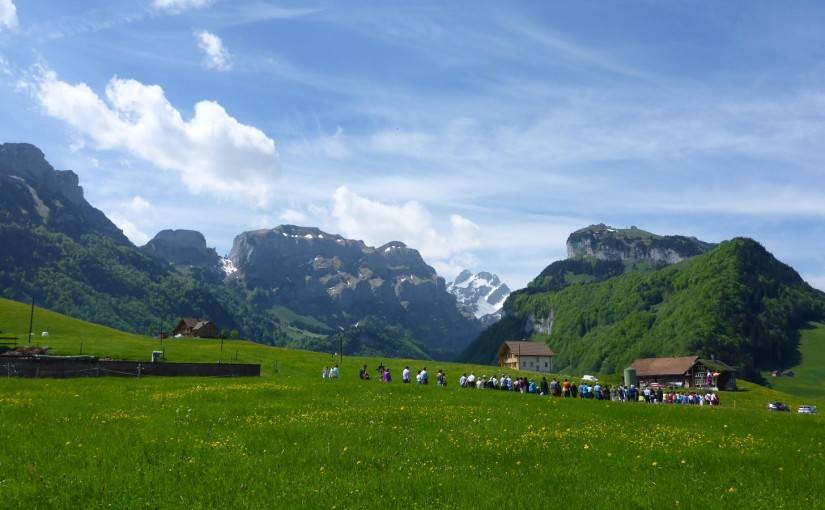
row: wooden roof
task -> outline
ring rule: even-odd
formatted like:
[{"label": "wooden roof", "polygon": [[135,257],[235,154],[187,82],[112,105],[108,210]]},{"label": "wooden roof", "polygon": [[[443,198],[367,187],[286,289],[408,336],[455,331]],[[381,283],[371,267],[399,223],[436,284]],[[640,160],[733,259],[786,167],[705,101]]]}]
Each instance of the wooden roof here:
[{"label": "wooden roof", "polygon": [[635,368],[637,377],[645,377],[663,375],[681,375],[686,373],[694,364],[699,359],[698,356],[686,356],[684,357],[656,358],[651,358],[637,359],[631,364],[631,368]]},{"label": "wooden roof", "polygon": [[197,318],[187,317],[183,317],[180,319],[187,327],[191,328],[195,327],[198,323],[202,322],[201,319]]},{"label": "wooden roof", "polygon": [[701,359],[700,362],[710,369],[721,372],[733,372],[737,369],[719,360],[711,360]]},{"label": "wooden roof", "polygon": [[499,351],[499,358],[507,351],[510,351],[518,355],[525,356],[554,356],[554,354],[546,344],[542,342],[512,341],[505,341],[502,345]]}]

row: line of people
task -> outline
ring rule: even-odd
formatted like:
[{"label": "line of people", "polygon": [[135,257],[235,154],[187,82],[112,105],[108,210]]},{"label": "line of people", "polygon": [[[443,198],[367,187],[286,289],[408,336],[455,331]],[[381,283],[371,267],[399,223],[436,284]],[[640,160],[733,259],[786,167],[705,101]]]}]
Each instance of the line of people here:
[{"label": "line of people", "polygon": [[[392,382],[392,377],[390,369],[386,367],[381,363],[376,370],[379,376],[379,380],[387,383]],[[429,375],[425,366],[417,372],[416,383],[425,385],[429,383]],[[440,386],[447,386],[447,379],[446,374],[442,369],[438,369],[436,376],[436,383]],[[402,370],[402,382],[408,384],[412,382],[412,373],[408,365]],[[371,380],[367,365],[365,363],[359,371],[359,379],[364,380]]]},{"label": "line of people", "polygon": [[[666,394],[661,387],[640,389],[632,385],[613,385],[607,388],[596,381],[582,381],[580,385],[565,378],[561,383],[555,377],[549,383],[544,375],[538,383],[534,379],[526,377],[518,377],[514,379],[508,374],[501,374],[500,378],[483,376],[478,377],[471,371],[469,377],[465,372],[459,379],[459,386],[463,388],[500,390],[559,397],[614,401],[698,405],[721,405],[717,393],[708,391],[704,395],[695,391],[677,392],[669,389]],[[381,363],[377,369],[380,381],[387,383],[392,382],[391,370]],[[338,379],[340,370],[336,364],[331,370],[325,366],[322,373],[323,378]],[[425,385],[429,384],[429,376],[425,366],[416,374],[416,383]],[[447,386],[446,372],[439,368],[436,376],[437,386]],[[407,364],[402,371],[402,383],[412,383],[412,372]],[[364,380],[372,380],[365,363],[359,371],[359,379]]]},{"label": "line of people", "polygon": [[720,405],[720,401],[717,393],[709,391],[704,394],[694,391],[678,392],[670,390],[665,394],[661,388],[645,388],[641,390],[632,385],[613,385],[608,388],[602,385],[597,381],[582,381],[580,385],[565,378],[561,383],[555,377],[549,383],[544,375],[538,383],[533,379],[526,377],[518,377],[514,379],[509,374],[502,374],[500,378],[483,376],[477,377],[472,371],[469,376],[465,372],[459,380],[459,385],[463,388],[486,389],[509,391],[542,395],[551,395],[557,397],[630,402],[663,403],[697,405]]}]

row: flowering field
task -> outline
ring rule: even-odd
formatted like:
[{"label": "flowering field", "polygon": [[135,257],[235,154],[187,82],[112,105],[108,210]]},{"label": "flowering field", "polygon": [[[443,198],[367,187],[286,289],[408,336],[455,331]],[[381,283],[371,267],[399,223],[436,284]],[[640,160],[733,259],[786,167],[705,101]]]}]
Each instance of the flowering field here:
[{"label": "flowering field", "polygon": [[[744,383],[741,392],[721,394],[722,407],[654,405],[568,400],[487,390],[460,389],[455,384],[461,371],[484,373],[492,368],[441,363],[429,369],[445,368],[451,385],[444,387],[357,380],[358,367],[367,362],[373,371],[379,360],[344,358],[339,380],[321,380],[321,367],[332,364],[331,355],[271,348],[242,341],[155,340],[108,329],[38,310],[34,330],[51,332],[35,340],[48,343],[56,354],[93,354],[124,359],[148,359],[151,350],[164,349],[167,361],[261,363],[264,377],[252,379],[112,378],[63,380],[0,378],[0,508],[422,508],[498,509],[543,508],[825,508],[825,452],[822,415],[766,412],[765,405],[769,400],[819,404],[817,393],[802,399]],[[0,322],[5,332],[26,338],[30,308],[0,299]],[[392,367],[396,379],[407,362],[415,371],[420,361],[380,360]]]},{"label": "flowering field", "polygon": [[748,392],[722,395],[722,407],[653,405],[572,400],[492,391],[357,380],[357,366],[370,360],[344,360],[341,380],[321,380],[319,367],[329,363],[329,355],[296,352],[291,358],[285,351],[274,375],[255,379],[209,379],[177,378],[38,380],[0,379],[0,506],[7,508],[455,508],[713,508],[825,508],[825,451],[822,416],[769,412],[749,401]]}]

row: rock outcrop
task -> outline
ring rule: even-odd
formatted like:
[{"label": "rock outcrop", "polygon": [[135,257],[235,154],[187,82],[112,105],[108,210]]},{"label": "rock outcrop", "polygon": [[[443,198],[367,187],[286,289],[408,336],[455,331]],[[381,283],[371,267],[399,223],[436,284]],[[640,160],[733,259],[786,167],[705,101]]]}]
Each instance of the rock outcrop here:
[{"label": "rock outcrop", "polygon": [[285,225],[271,229],[246,232],[236,237],[229,258],[235,270],[226,279],[242,284],[250,291],[261,293],[273,304],[281,304],[301,314],[322,318],[328,324],[343,328],[351,327],[364,317],[376,317],[389,323],[398,324],[409,330],[429,348],[435,351],[455,352],[468,343],[482,328],[477,321],[462,315],[452,295],[447,292],[444,280],[424,261],[419,252],[400,242],[392,242],[376,248],[367,246],[362,241],[352,240],[314,228]]},{"label": "rock outcrop", "polygon": [[69,170],[57,171],[47,162],[42,151],[33,145],[24,143],[5,143],[0,146],[0,215],[13,219],[46,226],[75,238],[87,233],[95,231],[105,234],[123,244],[131,244],[121,230],[116,226],[100,211],[89,204],[85,199],[76,174]]},{"label": "rock outcrop", "polygon": [[612,261],[645,262],[660,267],[677,263],[687,258],[705,253],[713,248],[715,244],[703,242],[694,237],[676,236],[660,236],[632,227],[628,229],[618,229],[602,224],[588,226],[569,235],[567,242],[567,254],[569,259],[593,257],[598,260]]},{"label": "rock outcrop", "polygon": [[163,230],[145,245],[139,248],[144,253],[156,259],[164,261],[174,266],[193,266],[206,268],[216,271],[220,271],[221,259],[214,248],[208,248],[204,236],[200,232],[181,229],[179,230]]}]

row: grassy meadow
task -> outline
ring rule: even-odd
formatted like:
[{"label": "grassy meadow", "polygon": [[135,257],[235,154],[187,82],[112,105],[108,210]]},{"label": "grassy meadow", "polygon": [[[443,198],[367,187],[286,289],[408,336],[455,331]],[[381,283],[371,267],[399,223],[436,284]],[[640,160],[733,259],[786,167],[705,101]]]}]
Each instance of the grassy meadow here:
[{"label": "grassy meadow", "polygon": [[[491,367],[427,363],[432,382],[437,368],[445,368],[450,384],[444,387],[398,383],[404,363],[417,370],[423,363],[409,360],[343,358],[340,380],[321,380],[321,369],[332,362],[330,354],[269,348],[243,341],[225,342],[223,353],[217,341],[163,340],[167,361],[260,362],[265,374],[259,378],[216,379],[198,378],[0,379],[0,507],[5,508],[509,508],[816,508],[825,507],[825,438],[822,415],[766,412],[765,403],[778,398],[794,405],[818,402],[818,395],[794,396],[742,382],[742,392],[721,393],[721,407],[652,405],[557,399],[550,397],[457,388],[461,371],[491,374]],[[82,338],[84,353],[145,360],[161,342],[94,326],[37,310],[35,331],[49,331],[49,338],[35,337],[32,342],[51,345],[55,353],[76,354]],[[7,334],[28,333],[28,307],[0,300],[0,328]],[[380,361],[392,369],[396,382],[358,381],[357,370],[365,362],[373,372]]]}]

